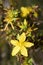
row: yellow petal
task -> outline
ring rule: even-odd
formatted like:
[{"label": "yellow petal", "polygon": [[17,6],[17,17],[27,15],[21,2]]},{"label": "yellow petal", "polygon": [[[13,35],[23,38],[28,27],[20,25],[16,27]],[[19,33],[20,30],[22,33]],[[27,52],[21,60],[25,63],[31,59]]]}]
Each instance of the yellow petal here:
[{"label": "yellow petal", "polygon": [[17,46],[18,45],[18,41],[16,40],[12,40],[10,41],[12,45]]},{"label": "yellow petal", "polygon": [[30,42],[24,42],[24,46],[27,47],[31,48],[29,47],[34,46],[34,44]]},{"label": "yellow petal", "polygon": [[20,42],[24,42],[26,38],[25,33],[23,33],[18,37],[20,38],[18,38]]},{"label": "yellow petal", "polygon": [[24,56],[28,56],[27,50],[23,45],[21,48],[21,54]]},{"label": "yellow petal", "polygon": [[18,46],[17,46],[13,48],[11,55],[14,56],[20,51],[20,47]]},{"label": "yellow petal", "polygon": [[24,20],[24,24],[26,27],[27,23],[26,19],[24,19]]}]

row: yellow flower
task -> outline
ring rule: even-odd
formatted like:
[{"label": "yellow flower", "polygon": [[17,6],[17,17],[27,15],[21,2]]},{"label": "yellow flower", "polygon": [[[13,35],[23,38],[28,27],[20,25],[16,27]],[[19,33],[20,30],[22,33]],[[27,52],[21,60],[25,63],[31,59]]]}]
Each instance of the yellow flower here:
[{"label": "yellow flower", "polygon": [[18,35],[18,40],[11,40],[11,44],[16,47],[13,48],[11,55],[12,53],[12,56],[14,56],[19,52],[24,56],[28,56],[27,50],[26,47],[29,48],[34,45],[33,43],[25,41],[26,40],[26,36],[25,33],[22,33],[19,37]]},{"label": "yellow flower", "polygon": [[14,19],[13,15],[14,17],[14,12],[12,10],[8,10],[6,14],[6,16],[4,20],[6,23],[7,21],[7,23],[5,27],[6,29],[9,24],[10,24],[13,30],[14,28],[14,27],[12,23],[12,22]]},{"label": "yellow flower", "polygon": [[25,17],[29,14],[31,14],[29,13],[33,11],[32,7],[21,7],[21,16],[24,17]]},{"label": "yellow flower", "polygon": [[5,27],[5,30],[10,23],[11,26],[13,30],[14,28],[13,23],[11,22],[18,20],[20,18],[14,18],[14,15],[15,17],[18,13],[19,12],[15,11],[8,9],[10,10],[7,10],[6,16],[4,20],[4,22],[8,22],[7,23]]},{"label": "yellow flower", "polygon": [[22,17],[26,17],[27,16],[29,12],[27,8],[25,7],[21,7],[21,15]]},{"label": "yellow flower", "polygon": [[5,21],[9,23],[13,21],[14,20],[13,15],[14,17],[14,12],[12,10],[8,10],[6,14],[6,16],[4,20]]}]

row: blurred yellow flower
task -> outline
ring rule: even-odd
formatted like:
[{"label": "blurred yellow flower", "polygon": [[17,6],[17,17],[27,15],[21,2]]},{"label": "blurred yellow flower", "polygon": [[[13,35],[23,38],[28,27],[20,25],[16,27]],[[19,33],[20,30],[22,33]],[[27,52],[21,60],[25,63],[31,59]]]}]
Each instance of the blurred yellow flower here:
[{"label": "blurred yellow flower", "polygon": [[22,17],[26,17],[27,16],[29,12],[27,8],[25,7],[21,7],[21,15]]},{"label": "blurred yellow flower", "polygon": [[11,54],[13,55],[11,56],[15,56],[20,50],[20,52],[22,55],[27,57],[28,55],[26,47],[29,48],[34,45],[33,43],[25,41],[26,40],[26,36],[25,33],[22,33],[19,37],[18,35],[18,40],[11,40],[11,43],[14,47]]},{"label": "blurred yellow flower", "polygon": [[31,14],[29,13],[33,11],[32,7],[21,7],[21,16],[24,17],[25,17],[29,14]]},{"label": "blurred yellow flower", "polygon": [[6,29],[9,24],[10,24],[13,30],[14,28],[14,27],[12,23],[12,22],[14,19],[13,15],[14,17],[14,12],[12,10],[8,10],[6,14],[6,16],[4,20],[6,23],[7,21],[6,27],[5,27]]},{"label": "blurred yellow flower", "polygon": [[5,17],[4,21],[9,22],[13,21],[14,12],[12,10],[8,10],[6,13],[6,17]]}]

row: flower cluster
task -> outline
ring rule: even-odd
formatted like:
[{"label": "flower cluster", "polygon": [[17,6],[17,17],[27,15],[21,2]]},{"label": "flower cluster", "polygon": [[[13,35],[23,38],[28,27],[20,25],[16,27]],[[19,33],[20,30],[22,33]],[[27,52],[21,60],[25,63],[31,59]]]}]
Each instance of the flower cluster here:
[{"label": "flower cluster", "polygon": [[10,43],[14,46],[11,54],[13,55],[11,56],[14,56],[19,53],[20,54],[27,57],[28,55],[27,47],[28,48],[29,48],[33,46],[34,46],[34,44],[32,40],[31,42],[31,38],[33,41],[34,34],[32,33],[34,32],[39,28],[35,27],[34,21],[38,19],[38,12],[36,11],[37,7],[36,9],[33,7],[21,7],[20,10],[16,9],[16,10],[11,8],[4,10],[7,11],[3,14],[5,15],[4,18],[3,23],[4,21],[5,28],[2,29],[7,32],[5,33],[10,36],[5,37],[10,41]]}]

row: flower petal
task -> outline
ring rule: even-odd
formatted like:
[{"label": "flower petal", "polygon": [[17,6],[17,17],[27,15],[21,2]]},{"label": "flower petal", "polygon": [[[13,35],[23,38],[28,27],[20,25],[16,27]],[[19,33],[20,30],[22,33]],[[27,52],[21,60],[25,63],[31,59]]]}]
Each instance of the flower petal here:
[{"label": "flower petal", "polygon": [[21,54],[24,56],[28,56],[27,50],[23,45],[21,48]]},{"label": "flower petal", "polygon": [[20,38],[18,38],[20,42],[24,42],[26,38],[25,33],[23,33],[18,37]]},{"label": "flower petal", "polygon": [[21,47],[17,46],[13,48],[11,55],[14,56],[19,52],[20,48]]},{"label": "flower petal", "polygon": [[34,44],[30,42],[24,42],[24,46],[27,47],[31,48],[29,47],[34,46]]},{"label": "flower petal", "polygon": [[15,46],[19,45],[18,44],[18,41],[16,40],[11,40],[11,44]]}]

